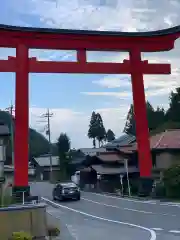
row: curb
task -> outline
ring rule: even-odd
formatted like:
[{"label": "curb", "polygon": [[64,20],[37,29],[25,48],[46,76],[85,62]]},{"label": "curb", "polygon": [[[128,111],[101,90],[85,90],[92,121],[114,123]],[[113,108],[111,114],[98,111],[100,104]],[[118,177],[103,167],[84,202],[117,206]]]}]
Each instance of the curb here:
[{"label": "curb", "polygon": [[85,191],[83,189],[83,192],[90,193],[95,193],[110,196],[115,196],[121,198],[128,199],[132,199],[142,201],[156,201],[161,203],[174,204],[179,205],[180,207],[180,202],[173,201],[170,199],[153,198],[149,197],[143,197],[133,196],[129,197],[128,195],[121,196],[120,194],[115,193],[101,192]]}]

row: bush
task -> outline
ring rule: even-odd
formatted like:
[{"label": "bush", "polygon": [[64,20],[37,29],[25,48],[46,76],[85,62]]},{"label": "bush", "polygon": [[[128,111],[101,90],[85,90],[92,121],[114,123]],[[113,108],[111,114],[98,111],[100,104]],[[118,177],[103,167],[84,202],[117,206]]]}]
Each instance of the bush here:
[{"label": "bush", "polygon": [[180,198],[180,165],[175,165],[164,171],[163,176],[163,181],[165,186],[166,192],[166,196],[170,198]]},{"label": "bush", "polygon": [[165,187],[163,183],[158,183],[154,188],[152,194],[154,197],[162,198],[166,196],[166,191]]},{"label": "bush", "polygon": [[130,181],[130,187],[132,196],[133,195],[137,195],[138,194],[139,186],[139,181],[135,180],[134,181]]},{"label": "bush", "polygon": [[30,234],[26,232],[21,231],[19,232],[15,232],[13,233],[11,238],[9,239],[12,240],[32,240],[33,239],[31,235]]},{"label": "bush", "polygon": [[0,195],[0,207],[7,207],[12,204],[13,204],[12,195],[11,197],[10,193],[6,192],[3,193],[3,199]]},{"label": "bush", "polygon": [[59,236],[60,232],[60,231],[57,227],[49,226],[48,229],[48,236],[52,237],[56,237]]}]

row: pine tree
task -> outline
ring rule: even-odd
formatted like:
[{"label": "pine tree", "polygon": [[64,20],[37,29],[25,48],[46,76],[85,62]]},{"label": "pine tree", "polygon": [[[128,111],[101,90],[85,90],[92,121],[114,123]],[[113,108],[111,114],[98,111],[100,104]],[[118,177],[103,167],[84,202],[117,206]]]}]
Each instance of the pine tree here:
[{"label": "pine tree", "polygon": [[98,128],[97,123],[97,117],[95,112],[93,111],[91,116],[90,125],[89,123],[88,137],[91,139],[93,139],[93,144],[94,148],[96,147],[96,143],[97,131]]},{"label": "pine tree", "polygon": [[62,180],[65,180],[67,177],[68,165],[70,160],[68,154],[68,153],[70,150],[70,140],[66,133],[61,133],[56,144],[58,149],[58,151],[60,162],[60,176]]},{"label": "pine tree", "polygon": [[102,143],[103,141],[104,140],[106,139],[106,132],[103,122],[101,115],[98,113],[96,115],[97,124],[98,128],[97,133],[97,137],[96,137],[99,143],[99,148]]},{"label": "pine tree", "polygon": [[123,131],[128,134],[134,135],[135,137],[136,133],[136,128],[135,124],[136,125],[135,121],[134,114],[133,104],[131,104],[130,108],[127,115],[127,118],[124,129]]},{"label": "pine tree", "polygon": [[102,141],[106,139],[106,132],[101,115],[99,113],[95,113],[93,110],[89,126],[88,135],[89,138],[93,139],[93,146],[96,147],[96,139],[97,139],[99,143],[99,148]]},{"label": "pine tree", "polygon": [[177,89],[173,92],[171,92],[169,99],[170,100],[169,103],[169,108],[166,114],[166,120],[169,121],[180,122],[180,86],[179,88],[175,88]]},{"label": "pine tree", "polygon": [[106,134],[106,138],[108,142],[110,142],[114,140],[115,139],[115,135],[113,131],[110,129],[108,129]]},{"label": "pine tree", "polygon": [[[151,131],[157,128],[164,120],[164,109],[162,109],[158,108],[157,111],[155,110],[154,109],[152,105],[151,105],[149,101],[146,102],[147,115],[149,131]],[[125,124],[124,131],[125,133],[130,134],[135,136],[136,134],[136,125],[134,113],[133,104],[131,104],[129,111],[127,115],[127,119]]]}]

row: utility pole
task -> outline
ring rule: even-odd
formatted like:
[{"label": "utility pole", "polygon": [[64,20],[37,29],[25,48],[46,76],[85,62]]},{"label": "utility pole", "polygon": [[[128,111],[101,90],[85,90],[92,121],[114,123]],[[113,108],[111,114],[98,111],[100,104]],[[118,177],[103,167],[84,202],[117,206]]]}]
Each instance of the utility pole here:
[{"label": "utility pole", "polygon": [[126,175],[127,179],[128,189],[129,197],[131,197],[131,189],[129,180],[129,176],[128,165],[128,159],[124,159],[124,163],[126,171]]},{"label": "utility pole", "polygon": [[14,167],[14,134],[13,121],[13,117],[14,107],[12,103],[12,100],[11,103],[10,107],[9,107],[4,110],[9,112],[7,113],[10,113],[11,117],[11,122],[10,120],[11,125],[10,126],[11,140],[12,155],[12,164]]},{"label": "utility pole", "polygon": [[53,115],[53,113],[50,113],[49,109],[48,108],[46,113],[42,115],[42,117],[47,119],[47,126],[46,135],[48,135],[49,147],[49,153],[50,169],[50,182],[53,178],[52,171],[52,151],[51,138],[51,134],[50,123],[50,119]]}]

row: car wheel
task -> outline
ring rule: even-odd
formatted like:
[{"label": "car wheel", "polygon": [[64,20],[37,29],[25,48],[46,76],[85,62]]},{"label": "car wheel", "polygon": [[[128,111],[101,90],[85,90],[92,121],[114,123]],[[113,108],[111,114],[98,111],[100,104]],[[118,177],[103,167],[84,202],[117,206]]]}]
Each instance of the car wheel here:
[{"label": "car wheel", "polygon": [[63,197],[61,196],[59,196],[58,199],[59,201],[63,201]]},{"label": "car wheel", "polygon": [[81,195],[79,195],[76,200],[79,201],[81,197],[79,196]]},{"label": "car wheel", "polygon": [[53,200],[56,201],[56,196],[53,196]]}]

